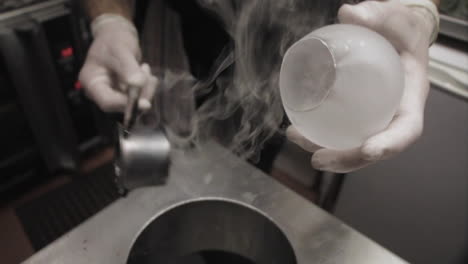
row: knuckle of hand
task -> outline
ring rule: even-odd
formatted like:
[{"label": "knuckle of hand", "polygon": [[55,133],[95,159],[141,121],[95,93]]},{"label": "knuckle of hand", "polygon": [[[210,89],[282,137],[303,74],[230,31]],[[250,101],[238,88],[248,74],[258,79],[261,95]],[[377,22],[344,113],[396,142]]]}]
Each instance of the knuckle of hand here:
[{"label": "knuckle of hand", "polygon": [[338,13],[338,19],[342,22],[346,22],[344,21],[348,20],[348,15],[350,10],[350,6],[348,5],[343,5],[343,6],[339,8]]}]

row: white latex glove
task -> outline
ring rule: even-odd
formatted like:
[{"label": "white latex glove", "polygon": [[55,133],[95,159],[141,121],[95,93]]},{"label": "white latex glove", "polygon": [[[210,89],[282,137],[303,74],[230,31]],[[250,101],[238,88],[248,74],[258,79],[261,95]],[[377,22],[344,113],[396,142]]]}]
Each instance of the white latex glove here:
[{"label": "white latex glove", "polygon": [[424,8],[405,6],[397,0],[389,0],[387,1],[368,1],[355,5],[343,5],[339,10],[338,17],[341,23],[354,24],[369,28],[379,33],[390,41],[399,53],[405,75],[405,83],[404,92],[400,106],[387,129],[371,137],[359,148],[341,151],[321,148],[305,138],[293,127],[289,127],[287,131],[287,137],[293,142],[301,146],[306,150],[314,153],[311,160],[312,166],[319,170],[343,173],[349,172],[366,166],[374,162],[388,158],[402,151],[412,144],[421,135],[423,128],[424,108],[429,89],[429,84],[427,75],[428,55],[428,49],[436,22],[432,14]]},{"label": "white latex glove", "polygon": [[109,14],[105,14],[96,18],[92,24],[92,28],[94,40],[90,48],[84,65],[80,73],[79,79],[83,86],[87,95],[98,104],[101,109],[108,112],[114,112],[123,111],[127,102],[127,96],[125,92],[129,85],[142,87],[141,97],[139,101],[139,109],[146,110],[151,107],[151,99],[154,95],[157,79],[151,75],[150,67],[146,64],[140,65],[141,54],[136,28],[125,18],[117,15]]}]

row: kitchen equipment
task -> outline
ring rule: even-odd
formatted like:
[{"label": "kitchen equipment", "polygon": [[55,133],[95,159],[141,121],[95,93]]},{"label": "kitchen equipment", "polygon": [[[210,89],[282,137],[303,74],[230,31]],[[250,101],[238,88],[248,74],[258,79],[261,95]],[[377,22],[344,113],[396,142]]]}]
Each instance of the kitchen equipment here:
[{"label": "kitchen equipment", "polygon": [[447,36],[460,41],[467,42],[468,40],[468,1],[464,0],[444,0],[446,1],[441,1],[439,10],[441,14],[440,19],[440,35]]},{"label": "kitchen equipment", "polygon": [[[165,256],[182,257],[188,253],[208,251],[227,251],[245,258],[256,264],[280,264],[341,263],[352,264],[375,263],[401,264],[406,262],[356,231],[255,168],[213,142],[208,142],[195,149],[171,151],[171,166],[167,184],[142,188],[130,192],[126,198],[118,200],[73,230],[34,255],[23,263],[27,264],[58,263],[113,263],[117,264],[150,263],[168,263],[166,262],[151,262],[151,257]],[[215,263],[229,263],[226,261],[219,261]]]},{"label": "kitchen equipment", "polygon": [[110,143],[111,126],[105,117],[86,97],[77,76],[85,54],[85,48],[90,39],[84,17],[74,8],[75,4],[65,0],[19,0],[17,1],[0,1],[0,122],[3,128],[0,134],[0,145],[2,149],[0,156],[0,193],[7,191],[14,191],[24,183],[32,179],[41,180],[47,175],[52,175],[57,172],[69,171],[77,168],[81,156],[94,151]]},{"label": "kitchen equipment", "polygon": [[434,88],[443,90],[466,100],[468,100],[468,54],[467,50],[468,44],[468,1],[464,0],[448,0],[446,1],[441,1],[440,10],[440,30],[438,40],[429,50],[430,59],[428,71],[430,81],[434,84]]},{"label": "kitchen equipment", "polygon": [[[122,125],[117,125],[118,135],[117,153],[115,162],[116,182],[121,194],[125,195],[129,191],[141,187],[160,184],[164,184],[167,176],[170,162],[169,155],[171,147],[168,139],[164,133],[160,124],[159,110],[160,105],[153,102],[153,108],[141,114],[138,109],[138,102],[141,91],[141,87],[130,87],[127,89],[128,97],[128,103],[124,112],[124,119]],[[164,90],[164,85],[162,82],[158,90]]]},{"label": "kitchen equipment", "polygon": [[170,144],[166,136],[161,129],[149,127],[141,126],[136,127],[130,131],[125,129],[121,126],[118,126],[118,134],[117,157],[115,162],[116,182],[121,194],[125,194],[129,191],[141,187],[155,185],[164,183],[168,174],[169,163]]}]

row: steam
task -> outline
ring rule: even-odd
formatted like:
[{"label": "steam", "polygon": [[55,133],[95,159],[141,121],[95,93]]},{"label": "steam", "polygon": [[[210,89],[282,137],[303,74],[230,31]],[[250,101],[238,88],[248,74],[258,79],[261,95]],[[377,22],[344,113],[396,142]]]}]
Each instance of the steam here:
[{"label": "steam", "polygon": [[201,81],[191,86],[194,97],[204,97],[200,106],[189,109],[185,107],[185,111],[193,111],[188,122],[190,128],[185,127],[181,130],[174,127],[175,120],[171,117],[173,125],[166,125],[166,129],[172,136],[172,141],[196,143],[207,138],[215,137],[224,145],[240,156],[256,159],[264,143],[276,133],[282,133],[280,126],[284,117],[278,86],[279,72],[283,56],[288,47],[305,35],[317,28],[334,22],[337,9],[342,1],[336,0],[268,0],[235,1],[225,0],[206,1],[199,0],[200,4],[208,9],[218,17],[233,40],[234,46],[234,67],[225,71],[216,81],[214,86]]}]

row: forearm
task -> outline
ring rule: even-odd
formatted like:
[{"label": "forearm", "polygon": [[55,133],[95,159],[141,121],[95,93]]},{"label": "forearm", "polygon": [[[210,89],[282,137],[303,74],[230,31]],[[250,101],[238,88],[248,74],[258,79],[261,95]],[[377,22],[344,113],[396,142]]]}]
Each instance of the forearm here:
[{"label": "forearm", "polygon": [[431,0],[439,9],[440,3],[440,1],[442,0]]},{"label": "forearm", "polygon": [[132,6],[129,0],[82,0],[84,8],[88,15],[93,19],[102,14],[107,13],[111,13],[120,15],[132,21]]}]

